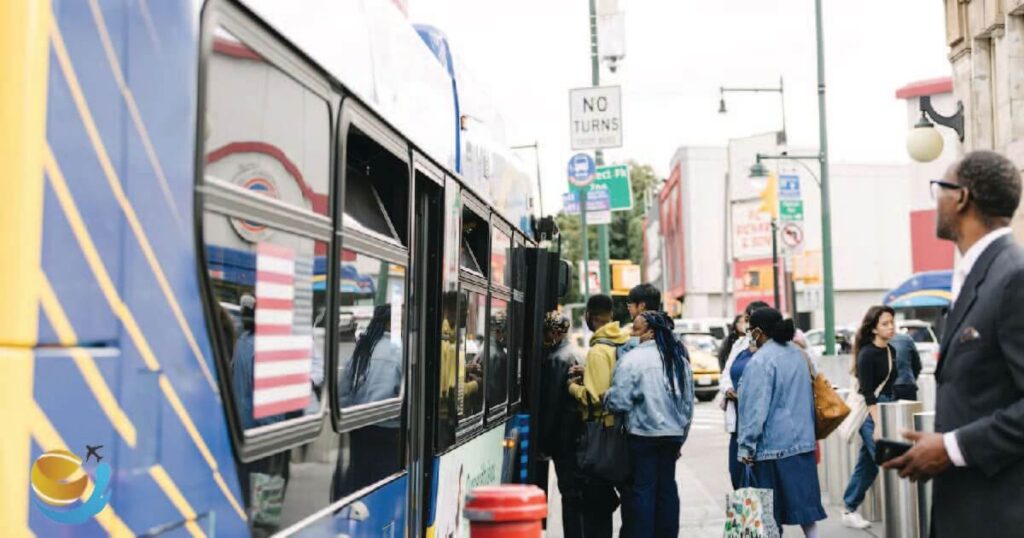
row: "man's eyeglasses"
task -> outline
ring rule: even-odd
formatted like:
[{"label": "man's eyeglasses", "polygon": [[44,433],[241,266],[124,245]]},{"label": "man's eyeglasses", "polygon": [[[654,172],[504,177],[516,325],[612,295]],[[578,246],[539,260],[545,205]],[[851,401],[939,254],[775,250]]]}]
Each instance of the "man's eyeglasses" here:
[{"label": "man's eyeglasses", "polygon": [[937,200],[940,189],[957,190],[963,190],[965,187],[961,185],[941,180],[930,180],[930,190],[932,199]]}]

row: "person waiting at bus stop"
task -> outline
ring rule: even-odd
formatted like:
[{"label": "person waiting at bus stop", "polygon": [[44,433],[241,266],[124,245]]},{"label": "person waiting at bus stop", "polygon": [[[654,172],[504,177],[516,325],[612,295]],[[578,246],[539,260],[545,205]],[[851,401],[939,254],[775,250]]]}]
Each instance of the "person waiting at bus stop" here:
[{"label": "person waiting at bus stop", "polygon": [[646,311],[634,318],[632,335],[640,339],[640,344],[624,356],[615,372],[612,386],[606,395],[605,404],[609,410],[626,413],[632,480],[623,493],[623,535],[630,538],[675,537],[679,535],[679,499],[675,476],[676,463],[692,423],[694,399],[693,377],[685,347],[674,337],[672,320],[665,313]]},{"label": "person waiting at bus stop", "polygon": [[743,485],[773,490],[774,516],[780,532],[782,525],[801,525],[807,537],[817,537],[816,522],[827,517],[822,505],[815,458],[815,422],[814,399],[807,359],[801,349],[793,343],[795,329],[792,320],[784,320],[780,312],[772,308],[763,308],[750,314],[750,337],[757,351],[745,370],[739,386],[737,443],[739,459],[748,467],[755,483]]},{"label": "person waiting at bus stop", "polygon": [[582,424],[575,400],[565,390],[570,367],[583,364],[582,358],[566,337],[571,325],[570,320],[561,312],[553,311],[546,314],[544,326],[544,358],[541,365],[541,386],[538,442],[542,460],[541,484],[546,490],[548,461],[553,461],[561,498],[563,535],[567,538],[584,537],[585,514],[583,499],[584,488],[580,480],[575,450],[575,440],[581,429]]},{"label": "person waiting at bus stop", "polygon": [[[583,419],[601,421],[608,427],[614,426],[614,419],[604,408],[602,401],[611,384],[617,361],[617,348],[627,342],[628,336],[612,318],[613,310],[613,300],[609,295],[598,294],[590,297],[586,305],[585,319],[589,329],[594,331],[584,366],[576,366],[571,369],[568,390],[579,406]],[[612,485],[595,477],[583,477],[586,482],[583,503],[591,513],[586,518],[584,531],[586,536],[608,537],[612,536],[612,515],[618,504],[618,498]]]}]

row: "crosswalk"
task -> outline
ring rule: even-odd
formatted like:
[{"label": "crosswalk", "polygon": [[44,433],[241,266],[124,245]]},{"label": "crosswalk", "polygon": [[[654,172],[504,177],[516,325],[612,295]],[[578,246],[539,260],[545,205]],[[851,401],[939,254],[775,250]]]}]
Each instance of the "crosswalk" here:
[{"label": "crosswalk", "polygon": [[710,430],[714,429],[724,431],[724,412],[716,405],[710,403],[696,404],[694,410],[693,423],[690,430]]}]

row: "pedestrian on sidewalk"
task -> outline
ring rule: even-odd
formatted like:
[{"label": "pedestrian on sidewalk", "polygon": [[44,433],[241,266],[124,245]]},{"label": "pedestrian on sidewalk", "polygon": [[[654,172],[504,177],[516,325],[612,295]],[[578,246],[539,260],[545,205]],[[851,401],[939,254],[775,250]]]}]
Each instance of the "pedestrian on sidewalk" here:
[{"label": "pedestrian on sidewalk", "polygon": [[862,517],[857,511],[878,474],[878,466],[875,460],[875,443],[881,436],[879,403],[894,401],[893,389],[896,377],[895,351],[889,343],[895,334],[894,310],[887,306],[872,306],[867,312],[855,336],[853,351],[855,359],[850,372],[856,376],[860,393],[864,398],[868,411],[868,415],[859,429],[862,444],[857,461],[844,495],[843,525],[862,530],[872,524]]},{"label": "pedestrian on sidewalk", "polygon": [[[655,286],[649,283],[642,283],[631,288],[628,294],[626,304],[630,319],[630,323],[639,315],[646,311],[662,311],[662,302],[661,291]],[[618,348],[618,357],[620,358],[639,345],[639,339],[632,335],[626,343]]]},{"label": "pedestrian on sidewalk", "polygon": [[[617,361],[617,348],[625,344],[629,336],[612,317],[613,311],[613,300],[609,295],[598,294],[590,297],[586,305],[585,321],[593,333],[584,365],[571,367],[567,390],[577,404],[583,419],[601,421],[607,427],[614,426],[614,417],[606,411],[602,402],[605,395],[612,383],[612,375],[615,370]],[[620,501],[612,484],[597,477],[581,476],[584,493],[582,501],[588,513],[585,519],[584,532],[587,537],[610,538],[612,534],[612,516]]]},{"label": "pedestrian on sidewalk", "polygon": [[719,392],[715,400],[725,412],[725,427],[730,436],[728,451],[728,468],[733,489],[739,489],[744,469],[737,456],[737,405],[738,395],[736,390],[746,367],[756,350],[750,335],[749,319],[752,313],[765,308],[769,308],[768,304],[762,301],[755,301],[748,304],[743,314],[742,325],[744,329],[744,335],[736,340],[732,347],[729,358],[726,362],[720,378]]},{"label": "pedestrian on sidewalk", "polygon": [[937,208],[937,236],[954,242],[962,256],[955,267],[952,286],[953,304],[945,324],[936,372],[937,389],[935,433],[904,433],[915,445],[904,455],[885,464],[911,480],[935,479],[933,493],[932,536],[938,538],[973,536],[1020,536],[1024,531],[1024,511],[1017,506],[1024,486],[1024,251],[1014,242],[1009,225],[1020,202],[1022,187],[1017,165],[992,151],[974,151],[949,168],[943,180],[931,181]]},{"label": "pedestrian on sidewalk", "polygon": [[[582,538],[588,535],[584,532],[585,522],[590,516],[587,504],[583,500],[585,490],[577,463],[575,441],[582,428],[581,418],[575,401],[565,389],[569,379],[569,371],[572,366],[583,364],[582,359],[566,337],[570,327],[570,320],[562,313],[553,310],[546,315],[544,326],[544,359],[541,366],[541,387],[538,440],[543,470],[547,469],[548,461],[553,461],[562,503],[562,527],[565,538]],[[546,471],[537,474],[547,477]]]},{"label": "pedestrian on sidewalk", "polygon": [[895,352],[896,378],[894,385],[894,399],[917,401],[917,380],[922,368],[920,356],[913,338],[904,332],[899,332],[889,341]]},{"label": "pedestrian on sidewalk", "polygon": [[615,373],[613,384],[606,397],[605,404],[609,410],[626,413],[632,480],[623,497],[623,535],[632,538],[676,538],[679,533],[679,499],[675,476],[676,463],[692,423],[694,402],[693,379],[685,347],[674,337],[672,320],[662,312],[646,311],[634,318],[632,334],[642,342],[624,357]]},{"label": "pedestrian on sidewalk", "polygon": [[817,538],[817,522],[827,517],[821,502],[821,492],[816,468],[815,451],[816,447],[813,391],[808,373],[808,360],[801,349],[794,344],[795,327],[792,320],[784,319],[780,312],[772,308],[763,308],[752,313],[750,317],[751,339],[758,350],[746,368],[739,386],[738,457],[745,465],[752,466],[757,488],[773,489],[775,519],[781,533],[783,525],[800,525],[808,537]]},{"label": "pedestrian on sidewalk", "polygon": [[725,366],[731,355],[732,347],[737,341],[745,336],[746,328],[746,316],[744,312],[735,316],[732,323],[729,326],[729,334],[722,342],[719,348],[718,356],[720,371],[724,371]]}]

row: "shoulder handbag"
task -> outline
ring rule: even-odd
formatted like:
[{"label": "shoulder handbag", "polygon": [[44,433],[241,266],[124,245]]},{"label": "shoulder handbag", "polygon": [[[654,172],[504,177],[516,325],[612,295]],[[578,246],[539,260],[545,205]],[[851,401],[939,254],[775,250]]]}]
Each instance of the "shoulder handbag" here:
[{"label": "shoulder handbag", "polygon": [[[851,392],[847,395],[846,404],[850,410],[849,414],[839,427],[839,432],[847,443],[852,442],[857,433],[860,429],[867,417],[868,411],[865,399],[859,390],[859,381],[855,375],[851,387]],[[887,376],[879,386],[875,389],[875,397],[877,398],[888,381],[893,369],[893,363],[891,349],[887,345],[888,369]]]},{"label": "shoulder handbag", "polygon": [[613,415],[614,421],[612,426],[606,426],[603,416],[595,419],[593,406],[587,399],[590,408],[589,419],[584,423],[576,454],[578,466],[584,474],[616,484],[626,483],[631,476],[631,466],[625,422],[622,415],[617,413]]},{"label": "shoulder handbag", "polygon": [[804,354],[811,378],[815,416],[815,435],[818,440],[824,439],[836,429],[845,419],[849,415],[851,410],[834,389],[831,382],[820,372],[815,374],[812,364],[808,356]]}]

